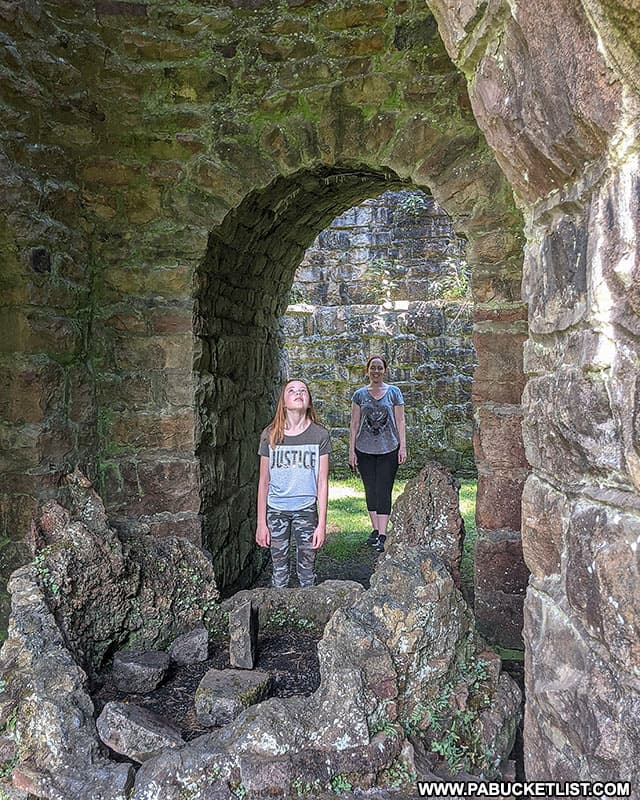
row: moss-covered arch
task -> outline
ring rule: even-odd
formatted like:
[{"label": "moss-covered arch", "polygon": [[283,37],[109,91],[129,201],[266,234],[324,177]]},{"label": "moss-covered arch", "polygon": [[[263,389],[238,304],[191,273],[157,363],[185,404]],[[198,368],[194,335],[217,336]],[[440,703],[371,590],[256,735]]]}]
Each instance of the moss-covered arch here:
[{"label": "moss-covered arch", "polygon": [[210,550],[220,573],[247,581],[253,576],[254,546],[254,513],[256,474],[256,445],[260,430],[269,419],[280,374],[281,345],[278,335],[279,323],[296,270],[308,245],[335,215],[390,186],[402,185],[396,175],[363,167],[328,167],[324,166],[276,179],[266,188],[249,194],[211,235],[205,257],[199,271],[196,307],[196,330],[201,343],[198,363],[201,434],[196,452],[200,460],[203,526],[203,541]]},{"label": "moss-covered arch", "polygon": [[[241,474],[225,473],[224,462],[204,454],[204,442],[225,441],[226,408],[215,399],[210,346],[218,323],[230,325],[257,293],[247,282],[233,282],[251,263],[251,203],[264,203],[256,215],[267,235],[270,216],[278,207],[275,190],[302,192],[289,201],[301,239],[287,254],[309,242],[314,225],[367,194],[358,180],[350,199],[344,179],[317,195],[297,182],[352,172],[370,174],[379,191],[400,181],[431,190],[469,241],[469,260],[473,267],[479,362],[474,399],[494,430],[516,415],[522,379],[520,352],[524,314],[520,300],[522,223],[509,189],[472,116],[464,78],[449,60],[428,7],[410,2],[350,2],[329,8],[321,1],[242,0],[215,8],[157,0],[144,4],[104,1],[83,9],[63,3],[40,8],[38,22],[57,60],[46,71],[31,19],[19,14],[7,23],[8,34],[23,58],[7,66],[14,77],[7,162],[17,188],[7,202],[22,205],[9,233],[20,251],[36,245],[49,250],[54,270],[34,292],[29,272],[9,301],[8,330],[28,331],[14,347],[30,363],[11,361],[10,381],[18,389],[38,357],[62,364],[63,371],[35,389],[43,395],[37,431],[10,414],[8,422],[20,458],[1,501],[14,529],[26,528],[28,513],[12,514],[18,495],[36,499],[53,493],[68,463],[79,463],[96,477],[115,525],[204,540],[217,552],[222,581],[235,580],[247,560],[248,540],[233,537],[239,516],[244,532],[250,527],[250,502],[211,486],[251,485],[255,445],[244,443]],[[493,444],[484,440],[478,462],[488,508],[508,511],[479,520],[484,529],[517,531],[519,465],[492,460]],[[229,279],[224,288],[225,310],[207,313],[208,333],[202,329],[201,299],[215,294],[200,281],[212,280],[216,251]],[[60,344],[36,327],[49,316],[77,333],[71,360]],[[60,277],[59,263],[75,288],[61,301],[50,285]],[[35,240],[28,211],[36,205],[48,215]],[[273,296],[285,297],[285,272]],[[206,400],[212,404],[204,421],[200,412]],[[307,221],[300,203],[307,192]],[[59,389],[60,403],[46,405]],[[213,516],[222,533],[213,536]]]}]

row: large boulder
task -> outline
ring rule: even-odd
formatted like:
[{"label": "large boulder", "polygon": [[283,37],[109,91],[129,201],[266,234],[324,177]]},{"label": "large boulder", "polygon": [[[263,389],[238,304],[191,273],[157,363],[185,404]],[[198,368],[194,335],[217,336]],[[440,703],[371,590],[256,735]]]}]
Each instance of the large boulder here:
[{"label": "large boulder", "polygon": [[221,620],[215,578],[209,560],[193,544],[177,538],[155,539],[149,536],[125,542],[108,526],[102,501],[80,474],[71,477],[72,512],[52,501],[45,504],[30,534],[36,553],[32,563],[15,571],[11,579],[12,609],[8,635],[0,653],[0,675],[4,689],[0,698],[0,724],[10,729],[16,746],[13,779],[15,786],[42,798],[88,797],[105,800],[124,800],[133,780],[133,767],[107,760],[96,731],[93,703],[89,694],[90,681],[115,651],[122,649],[162,649],[182,633],[200,625],[216,630]]},{"label": "large boulder", "polygon": [[53,501],[46,503],[32,528],[32,542],[35,552],[34,563],[40,585],[75,658],[93,677],[114,650],[141,650],[164,649],[179,635],[202,625],[213,631],[219,626],[220,615],[215,577],[211,563],[202,551],[186,540],[176,537],[158,538],[143,534],[129,540],[121,538],[108,524],[101,499],[78,475],[71,483],[75,514]]},{"label": "large boulder", "polygon": [[124,800],[132,784],[134,771],[131,765],[115,763],[104,757],[96,730],[87,674],[77,663],[69,650],[65,638],[48,606],[36,567],[32,564],[13,572],[9,587],[12,597],[12,609],[8,637],[0,653],[0,669],[4,683],[0,704],[0,721],[11,730],[16,747],[16,765],[13,771],[13,784],[37,797],[52,798],[88,797],[109,800]]},{"label": "large boulder", "polygon": [[388,540],[388,547],[393,547],[397,541],[426,547],[441,558],[452,575],[456,585],[460,587],[460,565],[464,535],[464,526],[459,507],[459,485],[448,468],[435,462],[430,462],[414,477],[407,481],[404,491],[395,501],[390,520],[393,530]]},{"label": "large boulder", "polygon": [[184,744],[180,731],[171,723],[149,710],[131,703],[107,702],[97,720],[97,730],[102,741],[112,750],[129,758],[141,763],[165,748],[176,748]]}]

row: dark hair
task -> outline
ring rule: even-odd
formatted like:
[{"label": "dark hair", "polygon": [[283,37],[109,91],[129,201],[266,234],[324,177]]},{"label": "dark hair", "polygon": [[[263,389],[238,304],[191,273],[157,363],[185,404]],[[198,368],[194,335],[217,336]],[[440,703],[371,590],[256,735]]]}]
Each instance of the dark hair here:
[{"label": "dark hair", "polygon": [[373,360],[380,360],[383,364],[385,371],[389,368],[386,360],[383,356],[374,354],[370,356],[366,363],[365,372],[368,372],[370,365]]}]

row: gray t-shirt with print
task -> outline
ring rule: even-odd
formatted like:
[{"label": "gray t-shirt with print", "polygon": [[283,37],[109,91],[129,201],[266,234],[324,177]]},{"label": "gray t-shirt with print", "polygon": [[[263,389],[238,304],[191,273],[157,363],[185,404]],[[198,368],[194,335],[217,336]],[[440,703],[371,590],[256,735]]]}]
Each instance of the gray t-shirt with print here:
[{"label": "gray t-shirt with print", "polygon": [[331,452],[331,443],[327,429],[316,423],[311,423],[307,429],[296,436],[285,435],[283,442],[274,448],[269,445],[270,426],[262,432],[258,451],[259,455],[269,457],[269,488],[267,502],[269,508],[282,511],[298,511],[312,506],[316,502],[320,457]]},{"label": "gray t-shirt with print", "polygon": [[400,388],[389,384],[381,399],[374,398],[367,387],[360,388],[353,394],[352,401],[360,407],[360,420],[355,440],[355,447],[363,453],[374,454],[382,454],[394,451],[400,445],[399,436],[393,406],[404,405],[404,401]]}]

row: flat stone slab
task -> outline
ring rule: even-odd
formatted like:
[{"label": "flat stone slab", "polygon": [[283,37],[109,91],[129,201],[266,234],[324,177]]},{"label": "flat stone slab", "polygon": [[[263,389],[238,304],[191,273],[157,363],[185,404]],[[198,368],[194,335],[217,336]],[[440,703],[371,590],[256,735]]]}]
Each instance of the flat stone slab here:
[{"label": "flat stone slab", "polygon": [[252,671],[233,669],[217,670],[212,668],[203,677],[196,691],[194,699],[196,715],[201,724],[211,727],[221,726],[230,722],[248,707],[261,701],[269,696],[272,679],[268,673],[256,670]]},{"label": "flat stone slab", "polygon": [[178,728],[155,713],[134,704],[115,702],[108,702],[95,723],[101,740],[114,751],[141,763],[165,749],[179,747],[185,743]]},{"label": "flat stone slab", "polygon": [[208,654],[208,631],[203,625],[177,637],[174,641],[169,651],[170,658],[172,662],[178,665],[186,665],[198,663],[207,660]]},{"label": "flat stone slab", "polygon": [[141,693],[152,691],[162,682],[169,667],[170,659],[169,655],[162,651],[130,652],[120,651],[114,655],[112,670],[113,679],[116,686],[120,691],[131,693]]},{"label": "flat stone slab", "polygon": [[250,600],[232,609],[229,613],[229,649],[230,663],[232,667],[243,669],[253,669],[257,652],[258,630],[258,610]]}]

